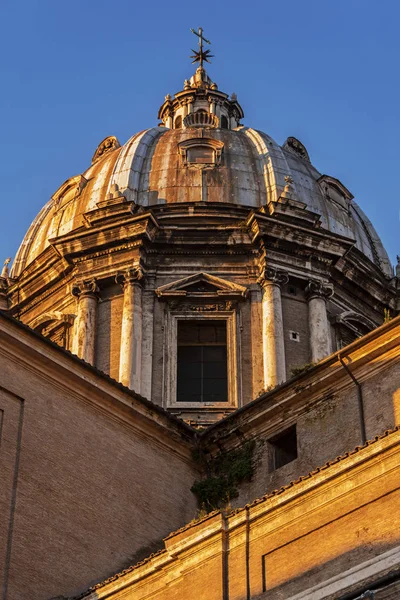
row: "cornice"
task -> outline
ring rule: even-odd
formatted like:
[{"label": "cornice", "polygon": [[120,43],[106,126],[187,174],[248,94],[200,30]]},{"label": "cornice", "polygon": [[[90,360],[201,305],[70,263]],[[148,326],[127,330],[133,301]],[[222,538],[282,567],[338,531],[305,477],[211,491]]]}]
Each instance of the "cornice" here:
[{"label": "cornice", "polygon": [[251,235],[252,242],[263,236],[269,236],[283,240],[287,243],[294,243],[305,248],[311,248],[315,253],[319,252],[323,252],[332,257],[341,257],[355,244],[354,240],[333,233],[321,228],[307,228],[301,225],[253,212],[245,223]]},{"label": "cornice", "polygon": [[158,224],[153,214],[149,212],[136,216],[126,218],[121,221],[93,228],[89,227],[84,230],[49,240],[53,246],[61,256],[67,257],[71,260],[76,257],[88,254],[95,247],[98,253],[100,249],[120,245],[122,240],[129,240],[132,238],[145,238],[149,240],[154,240],[156,232],[159,228]]},{"label": "cornice", "polygon": [[[34,308],[39,304],[41,304],[48,298],[68,286],[74,278],[74,275],[71,271],[68,275],[64,275],[64,278],[58,277],[58,278],[46,283],[44,291],[26,293],[24,298],[18,300],[18,293],[14,291],[14,295],[17,300],[11,307],[10,310],[11,314],[17,313],[21,316],[25,314]],[[42,281],[39,277],[38,281]]]}]

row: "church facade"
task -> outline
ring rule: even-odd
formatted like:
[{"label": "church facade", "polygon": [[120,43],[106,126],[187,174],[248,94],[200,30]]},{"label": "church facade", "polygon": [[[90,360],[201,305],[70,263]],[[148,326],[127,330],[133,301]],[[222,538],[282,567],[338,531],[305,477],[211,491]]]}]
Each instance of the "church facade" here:
[{"label": "church facade", "polygon": [[[195,597],[213,600],[392,597],[398,592],[399,547],[394,525],[398,490],[400,355],[399,282],[375,229],[342,181],[316,170],[303,143],[291,136],[280,146],[269,135],[241,124],[245,114],[235,94],[222,93],[203,68],[207,58],[200,30],[199,67],[180,92],[166,96],[158,115],[160,124],[132,136],[123,146],[111,135],[100,143],[87,170],[64,181],[31,225],[9,270],[6,265],[0,278],[1,402],[6,476],[4,489],[3,600],[80,596],[90,598],[162,598]],[[98,585],[124,566],[128,569]],[[57,553],[66,564],[60,573]],[[147,559],[133,568],[134,558]]]}]

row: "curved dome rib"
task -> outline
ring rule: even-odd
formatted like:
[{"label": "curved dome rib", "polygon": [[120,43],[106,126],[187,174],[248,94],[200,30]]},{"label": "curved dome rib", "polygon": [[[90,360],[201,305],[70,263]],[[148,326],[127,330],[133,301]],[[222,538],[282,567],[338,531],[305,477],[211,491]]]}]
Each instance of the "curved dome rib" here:
[{"label": "curved dome rib", "polygon": [[[309,161],[279,145],[265,133],[246,127],[230,130],[209,127],[203,132],[201,128],[170,129],[163,127],[154,127],[134,135],[121,147],[107,153],[84,172],[85,186],[61,202],[49,201],[36,218],[29,229],[16,256],[12,272],[14,278],[47,247],[50,239],[70,233],[85,225],[84,214],[96,208],[97,204],[107,198],[116,184],[126,199],[145,206],[169,203],[209,201],[257,208],[278,200],[288,184],[294,198],[305,205],[309,211],[320,215],[322,228],[355,240],[355,246],[388,277],[392,277],[392,268],[384,247],[371,223],[349,195],[340,197],[340,184],[329,188],[331,178],[321,175]],[[198,164],[181,156],[185,148],[195,148],[196,144],[211,156],[216,147],[221,154],[218,164]]]}]

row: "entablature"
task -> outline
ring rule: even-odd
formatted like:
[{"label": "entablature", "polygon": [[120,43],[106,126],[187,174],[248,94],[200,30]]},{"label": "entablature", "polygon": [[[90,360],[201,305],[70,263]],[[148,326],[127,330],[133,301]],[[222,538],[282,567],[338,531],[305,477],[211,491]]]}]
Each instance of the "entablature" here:
[{"label": "entablature", "polygon": [[246,226],[251,236],[252,242],[264,238],[271,241],[273,239],[275,245],[281,241],[284,245],[291,244],[318,252],[323,253],[336,260],[347,252],[354,245],[355,241],[343,236],[333,233],[321,228],[306,227],[302,224],[285,221],[258,213],[252,212],[246,222]]},{"label": "entablature", "polygon": [[154,240],[159,227],[157,221],[150,211],[142,214],[125,218],[120,222],[107,224],[93,228],[89,227],[84,230],[49,240],[52,245],[60,255],[71,260],[76,257],[92,253],[94,248],[98,251],[115,246],[121,246],[121,242],[128,242],[135,239],[139,240],[141,239]]}]

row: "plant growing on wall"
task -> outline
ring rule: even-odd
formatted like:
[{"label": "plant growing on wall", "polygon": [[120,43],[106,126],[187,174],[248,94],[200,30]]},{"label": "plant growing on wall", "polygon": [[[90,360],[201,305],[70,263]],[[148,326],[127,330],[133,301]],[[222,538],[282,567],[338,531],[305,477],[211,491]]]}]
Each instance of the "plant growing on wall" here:
[{"label": "plant growing on wall", "polygon": [[[239,495],[239,485],[244,482],[251,480],[254,472],[254,459],[255,441],[248,441],[241,447],[228,452],[221,451],[209,460],[204,462],[204,467],[205,475],[202,479],[195,482],[191,489],[196,496],[202,511],[206,513],[223,508],[228,505],[230,501]],[[203,461],[202,457],[197,459]]]}]

